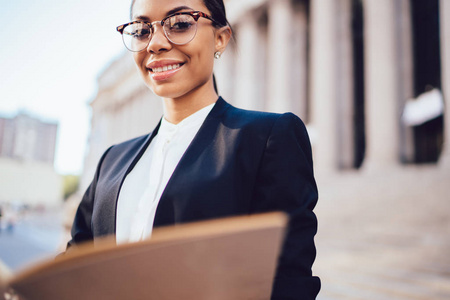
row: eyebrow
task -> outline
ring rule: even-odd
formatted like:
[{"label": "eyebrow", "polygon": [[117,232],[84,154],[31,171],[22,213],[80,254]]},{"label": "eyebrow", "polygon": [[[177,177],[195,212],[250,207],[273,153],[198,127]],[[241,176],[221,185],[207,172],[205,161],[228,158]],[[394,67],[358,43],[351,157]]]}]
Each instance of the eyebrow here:
[{"label": "eyebrow", "polygon": [[[175,8],[174,8],[170,10],[166,13],[166,17],[167,16],[174,14],[183,10],[189,10],[194,11],[194,9],[190,7],[186,6],[180,6]],[[142,16],[136,16],[132,19],[137,19],[147,21],[151,21],[149,20],[151,19],[146,16],[140,15]]]},{"label": "eyebrow", "polygon": [[166,16],[168,16],[178,12],[182,10],[190,10],[194,11],[195,10],[187,6],[180,6],[178,7],[177,7],[167,12]]}]

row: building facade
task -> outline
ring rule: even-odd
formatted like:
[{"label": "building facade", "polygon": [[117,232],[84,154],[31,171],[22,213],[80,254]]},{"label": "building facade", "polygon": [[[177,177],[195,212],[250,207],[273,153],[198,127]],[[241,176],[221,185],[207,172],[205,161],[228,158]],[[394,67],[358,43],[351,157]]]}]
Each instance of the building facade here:
[{"label": "building facade", "polygon": [[15,203],[33,205],[56,205],[62,200],[62,181],[59,175],[54,170],[54,163],[57,131],[58,125],[55,123],[44,122],[38,119],[25,114],[20,114],[12,118],[0,118],[0,203]]},{"label": "building facade", "polygon": [[[422,123],[411,126],[402,120],[406,105],[430,90],[437,90],[441,96],[441,102],[448,102],[450,90],[450,3],[446,0],[230,0],[226,2],[228,17],[235,33],[235,38],[220,60],[216,61],[215,74],[220,94],[229,102],[241,108],[280,112],[292,111],[301,117],[306,124],[312,140],[316,173],[324,174],[356,169],[361,171],[380,170],[414,164],[431,164],[437,166],[450,166],[450,105],[442,105],[442,109]],[[97,162],[104,150],[112,144],[150,131],[162,115],[162,102],[145,87],[136,70],[130,53],[124,53],[105,70],[98,79],[99,91],[91,105],[93,113],[89,152],[87,156],[82,188],[86,187],[93,175]]]},{"label": "building facade", "polygon": [[40,162],[48,164],[53,164],[55,155],[56,140],[57,132],[57,124],[43,122],[38,119],[29,116],[25,114],[20,114],[12,118],[0,118],[0,157],[22,160]]},{"label": "building facade", "polygon": [[293,111],[307,123],[313,142],[316,166],[319,171],[326,172],[353,168],[375,169],[405,164],[438,163],[448,159],[448,153],[443,144],[450,139],[449,130],[444,130],[444,119],[450,115],[441,111],[421,124],[411,126],[402,121],[405,105],[430,90],[436,89],[446,97],[448,93],[448,53],[448,25],[445,21],[448,13],[448,1],[393,0],[284,0],[256,1],[228,1],[228,13],[236,33],[236,45],[234,51],[228,51],[218,66],[219,71],[217,75],[226,97],[242,107],[280,112]]}]

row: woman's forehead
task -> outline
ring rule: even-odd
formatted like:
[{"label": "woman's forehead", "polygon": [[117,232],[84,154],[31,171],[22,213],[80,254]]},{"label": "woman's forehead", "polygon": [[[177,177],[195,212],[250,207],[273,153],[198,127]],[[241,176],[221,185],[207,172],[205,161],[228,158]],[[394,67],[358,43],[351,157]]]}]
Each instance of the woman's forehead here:
[{"label": "woman's forehead", "polygon": [[132,19],[136,19],[138,17],[145,17],[153,21],[162,19],[163,18],[172,12],[176,10],[180,11],[183,10],[197,10],[209,13],[202,0],[136,0],[133,6],[132,11]]}]

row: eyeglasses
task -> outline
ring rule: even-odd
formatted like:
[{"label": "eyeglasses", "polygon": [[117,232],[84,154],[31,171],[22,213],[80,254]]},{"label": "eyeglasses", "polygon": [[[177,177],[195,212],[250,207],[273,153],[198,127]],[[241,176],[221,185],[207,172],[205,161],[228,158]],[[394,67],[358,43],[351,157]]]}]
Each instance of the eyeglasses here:
[{"label": "eyeglasses", "polygon": [[139,52],[147,48],[154,33],[154,24],[159,23],[162,27],[166,38],[172,43],[178,45],[183,45],[192,41],[196,34],[197,30],[197,23],[200,17],[208,19],[215,23],[214,19],[205,13],[198,11],[194,11],[190,12],[181,12],[170,15],[166,17],[162,20],[151,23],[143,21],[134,21],[118,26],[117,31],[121,33],[124,44],[128,50],[135,52]]}]

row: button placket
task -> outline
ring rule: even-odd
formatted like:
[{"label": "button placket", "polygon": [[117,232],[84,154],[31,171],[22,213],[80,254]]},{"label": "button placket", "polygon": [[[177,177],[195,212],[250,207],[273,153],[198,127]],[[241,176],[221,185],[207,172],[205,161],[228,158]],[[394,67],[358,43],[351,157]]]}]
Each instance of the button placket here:
[{"label": "button placket", "polygon": [[141,215],[146,217],[144,218],[141,217],[137,228],[140,233],[140,239],[144,239],[147,229],[149,219],[150,221],[150,216],[155,210],[155,202],[160,201],[157,198],[162,187],[161,185],[164,177],[166,162],[169,150],[169,146],[178,131],[178,127],[169,127],[168,130],[161,134],[161,139],[158,143],[156,151],[159,152],[161,156],[157,160],[158,156],[157,154],[154,158],[151,167],[155,171],[154,174],[153,179],[157,178],[157,180],[152,180],[150,177],[149,187],[147,191],[147,196],[142,198],[142,209],[140,205],[141,210],[137,213]]}]

